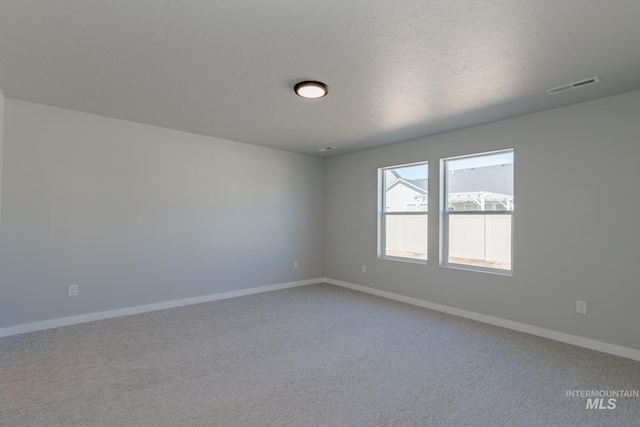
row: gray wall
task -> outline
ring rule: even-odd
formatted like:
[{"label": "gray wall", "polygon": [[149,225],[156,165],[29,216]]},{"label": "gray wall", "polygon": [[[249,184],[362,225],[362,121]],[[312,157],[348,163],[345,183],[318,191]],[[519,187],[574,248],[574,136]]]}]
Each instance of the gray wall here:
[{"label": "gray wall", "polygon": [[[637,269],[640,251],[640,122],[638,114],[640,91],[460,130],[329,159],[325,167],[325,277],[366,286],[457,308],[640,350],[640,309],[640,281]],[[429,265],[420,265],[376,258],[377,168],[425,160],[430,162],[430,207],[438,206],[439,158],[515,148],[514,273],[512,277],[440,267],[438,261],[439,216],[429,214]],[[588,302],[588,315],[581,315],[574,312],[577,298]],[[360,268],[367,264],[366,275]]]},{"label": "gray wall", "polygon": [[2,227],[1,229],[2,223],[1,219],[2,209],[2,178],[3,156],[3,148],[4,126],[4,112],[5,98],[0,90],[0,241],[2,237]]},{"label": "gray wall", "polygon": [[[9,99],[5,100],[0,229],[0,327],[81,314],[318,277],[328,277],[449,306],[640,350],[639,281],[635,271],[640,249],[640,228],[636,222],[640,211],[640,148],[639,91],[325,160]],[[515,187],[518,208],[514,215],[514,275],[510,277],[439,267],[437,238],[430,239],[428,266],[376,258],[377,168],[422,160],[430,160],[430,206],[438,206],[438,162],[440,158],[515,147]],[[437,237],[439,217],[429,214],[429,236]],[[588,301],[588,315],[575,314],[575,299]],[[66,298],[67,284],[80,284],[80,296]],[[292,271],[292,260],[300,261],[300,270]]]},{"label": "gray wall", "polygon": [[[0,328],[37,321],[254,287],[322,277],[323,163],[321,159],[14,100],[6,99],[5,107],[2,230],[0,242]],[[73,299],[66,296],[66,285],[79,284],[79,296]],[[293,260],[299,261],[299,270],[293,271]]]}]

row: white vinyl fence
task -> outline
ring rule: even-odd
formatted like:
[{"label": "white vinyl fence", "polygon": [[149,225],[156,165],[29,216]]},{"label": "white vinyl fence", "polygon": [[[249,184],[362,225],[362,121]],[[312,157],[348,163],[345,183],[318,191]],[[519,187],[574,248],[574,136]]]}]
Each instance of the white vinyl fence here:
[{"label": "white vinyl fence", "polygon": [[449,257],[463,259],[483,261],[491,264],[496,263],[511,263],[511,215],[449,215]]},{"label": "white vinyl fence", "polygon": [[[511,259],[511,215],[503,215],[480,214],[476,215],[449,215],[449,260],[469,260],[475,265],[510,269]],[[386,215],[386,255],[407,257],[421,259],[426,259],[427,249],[427,215]]]},{"label": "white vinyl fence", "polygon": [[386,254],[393,256],[400,256],[421,259],[426,259],[427,249],[427,215],[386,215]]}]

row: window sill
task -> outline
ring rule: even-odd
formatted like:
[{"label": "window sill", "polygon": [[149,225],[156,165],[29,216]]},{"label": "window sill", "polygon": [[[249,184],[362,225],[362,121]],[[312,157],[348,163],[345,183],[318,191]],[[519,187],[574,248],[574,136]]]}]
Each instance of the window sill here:
[{"label": "window sill", "polygon": [[439,266],[446,268],[457,270],[490,274],[509,277],[513,277],[513,270],[502,270],[483,268],[474,266],[470,266],[461,264],[442,264]]},{"label": "window sill", "polygon": [[386,256],[378,256],[379,259],[391,261],[396,261],[413,264],[423,265],[427,265],[429,261],[425,260],[419,260],[415,259],[405,258]]}]

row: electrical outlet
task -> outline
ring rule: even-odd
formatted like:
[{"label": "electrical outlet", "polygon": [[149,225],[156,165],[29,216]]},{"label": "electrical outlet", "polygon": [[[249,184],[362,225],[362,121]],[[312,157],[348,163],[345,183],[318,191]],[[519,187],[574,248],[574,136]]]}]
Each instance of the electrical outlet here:
[{"label": "electrical outlet", "polygon": [[576,302],[576,312],[582,314],[587,314],[587,305],[586,301],[578,300]]},{"label": "electrical outlet", "polygon": [[366,265],[362,265],[362,273],[366,273],[367,272],[367,268]]},{"label": "electrical outlet", "polygon": [[298,261],[294,261],[293,264],[293,269],[296,270],[298,269]]},{"label": "electrical outlet", "polygon": [[77,296],[78,294],[78,285],[76,284],[72,284],[74,285],[68,285],[68,293],[67,291],[68,296]]}]

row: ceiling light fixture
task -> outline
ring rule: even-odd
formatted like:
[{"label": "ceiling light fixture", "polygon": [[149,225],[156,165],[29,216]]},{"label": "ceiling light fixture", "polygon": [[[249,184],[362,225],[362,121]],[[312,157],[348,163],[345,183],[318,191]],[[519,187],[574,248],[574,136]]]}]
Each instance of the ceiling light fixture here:
[{"label": "ceiling light fixture", "polygon": [[328,94],[328,86],[322,82],[314,81],[305,81],[297,83],[294,87],[294,90],[297,95],[303,98],[310,99],[316,99],[324,97]]}]

